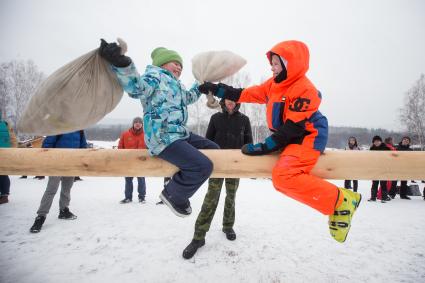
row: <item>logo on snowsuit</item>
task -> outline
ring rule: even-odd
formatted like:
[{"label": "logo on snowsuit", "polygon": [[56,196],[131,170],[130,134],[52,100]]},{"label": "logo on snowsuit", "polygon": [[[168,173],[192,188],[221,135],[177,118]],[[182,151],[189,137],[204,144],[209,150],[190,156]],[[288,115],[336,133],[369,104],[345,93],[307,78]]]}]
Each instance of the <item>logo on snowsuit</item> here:
[{"label": "logo on snowsuit", "polygon": [[295,101],[290,104],[289,108],[291,111],[298,112],[302,112],[307,111],[308,107],[310,104],[311,100],[306,98],[297,98]]}]

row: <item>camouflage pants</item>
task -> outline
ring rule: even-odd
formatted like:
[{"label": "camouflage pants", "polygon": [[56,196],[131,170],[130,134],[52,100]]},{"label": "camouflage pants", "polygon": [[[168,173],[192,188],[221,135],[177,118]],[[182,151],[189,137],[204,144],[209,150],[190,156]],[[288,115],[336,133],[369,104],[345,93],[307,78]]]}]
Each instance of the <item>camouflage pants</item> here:
[{"label": "camouflage pants", "polygon": [[219,201],[222,185],[225,179],[226,193],[223,220],[223,228],[225,229],[232,228],[234,224],[235,220],[235,200],[236,192],[238,188],[239,184],[239,179],[233,178],[210,178],[209,181],[208,191],[204,199],[202,207],[195,224],[195,228],[194,239],[199,240],[204,238],[209,229],[217,207]]}]

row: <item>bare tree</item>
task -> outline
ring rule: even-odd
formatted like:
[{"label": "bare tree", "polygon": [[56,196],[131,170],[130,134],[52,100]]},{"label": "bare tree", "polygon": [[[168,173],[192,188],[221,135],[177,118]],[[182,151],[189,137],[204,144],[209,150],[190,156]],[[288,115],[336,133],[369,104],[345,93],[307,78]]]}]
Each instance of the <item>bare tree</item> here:
[{"label": "bare tree", "polygon": [[[196,133],[200,135],[204,135],[208,126],[209,121],[211,116],[218,111],[221,111],[221,109],[211,109],[206,106],[206,102],[207,100],[204,94],[199,100],[199,101],[193,104],[188,106],[189,115],[189,119],[188,123],[191,129]],[[250,80],[249,74],[243,72],[239,72],[234,75],[223,80],[223,83],[230,85],[234,87],[245,87],[249,84]],[[244,113],[244,108],[240,110]]]},{"label": "bare tree", "polygon": [[43,79],[44,75],[31,60],[23,61],[12,60],[12,61],[0,64],[0,109],[4,114],[5,118],[11,121],[16,131],[16,124],[25,108],[26,105],[30,98],[34,93],[36,89]]},{"label": "bare tree", "polygon": [[401,114],[400,117],[402,122],[405,126],[409,132],[413,134],[413,138],[417,140],[423,151],[425,148],[425,83],[425,75],[422,73],[419,79],[406,93],[405,96],[405,101],[404,106],[401,110]]}]

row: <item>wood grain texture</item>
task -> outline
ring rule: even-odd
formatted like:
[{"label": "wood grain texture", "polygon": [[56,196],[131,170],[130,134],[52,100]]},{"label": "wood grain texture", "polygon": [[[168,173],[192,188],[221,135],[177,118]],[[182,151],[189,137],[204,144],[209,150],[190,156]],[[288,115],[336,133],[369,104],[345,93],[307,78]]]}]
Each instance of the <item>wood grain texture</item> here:
[{"label": "wood grain texture", "polygon": [[[0,150],[0,175],[32,175],[55,176],[136,176],[155,177],[170,176],[178,169],[172,165],[158,158],[149,156],[146,150],[83,149],[69,149],[9,148]],[[425,152],[364,151],[324,151],[311,174],[327,179],[387,180],[425,180]],[[230,177],[269,178],[274,165],[278,159],[279,154],[254,157],[244,155],[238,150],[201,150],[214,162],[214,169],[212,177]]]}]

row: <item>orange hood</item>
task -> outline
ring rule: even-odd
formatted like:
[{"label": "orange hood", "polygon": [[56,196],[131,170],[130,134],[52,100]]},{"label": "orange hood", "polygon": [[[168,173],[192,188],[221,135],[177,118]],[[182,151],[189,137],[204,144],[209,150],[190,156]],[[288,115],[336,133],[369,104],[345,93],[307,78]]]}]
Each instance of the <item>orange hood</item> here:
[{"label": "orange hood", "polygon": [[271,50],[267,52],[267,56],[270,62],[272,53],[279,55],[287,61],[287,67],[286,65],[287,73],[287,78],[279,84],[282,86],[286,86],[291,84],[295,81],[301,77],[305,75],[309,68],[309,52],[308,48],[304,43],[299,41],[292,40],[290,41],[285,41],[281,42],[274,46]]}]

